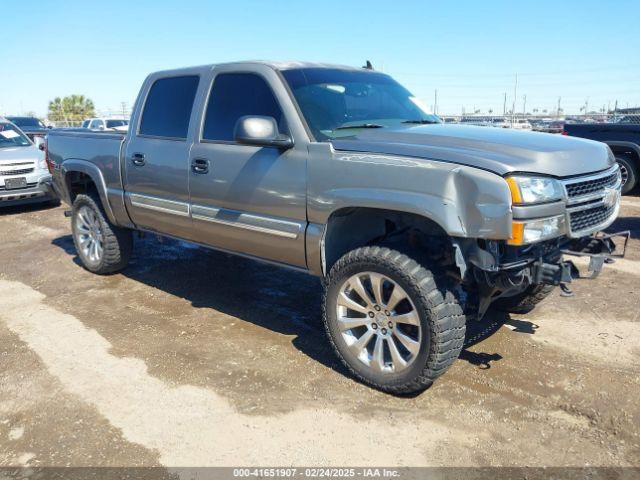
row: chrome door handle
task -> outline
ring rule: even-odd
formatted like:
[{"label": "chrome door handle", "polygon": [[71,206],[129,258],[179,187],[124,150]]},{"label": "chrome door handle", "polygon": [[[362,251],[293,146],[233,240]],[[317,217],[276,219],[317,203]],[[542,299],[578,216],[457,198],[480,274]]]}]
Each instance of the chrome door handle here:
[{"label": "chrome door handle", "polygon": [[131,158],[133,164],[137,166],[141,166],[145,165],[145,155],[141,153],[134,153]]},{"label": "chrome door handle", "polygon": [[199,174],[207,174],[209,171],[209,167],[210,163],[208,159],[200,158],[196,158],[192,160],[191,168],[192,167],[192,172]]}]

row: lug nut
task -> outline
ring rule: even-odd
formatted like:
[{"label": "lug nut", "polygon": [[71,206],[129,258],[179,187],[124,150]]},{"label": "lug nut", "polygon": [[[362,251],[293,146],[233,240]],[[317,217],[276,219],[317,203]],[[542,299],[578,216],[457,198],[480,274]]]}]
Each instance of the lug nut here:
[{"label": "lug nut", "polygon": [[370,311],[369,313],[368,311],[368,315],[371,319],[372,318],[374,317],[374,313]]},{"label": "lug nut", "polygon": [[384,312],[386,316],[390,316],[390,312],[388,310],[384,310],[386,311]]},{"label": "lug nut", "polygon": [[386,328],[382,328],[381,331],[381,332],[384,336],[387,332]]},{"label": "lug nut", "polygon": [[374,308],[376,311],[380,311],[381,309],[382,308],[378,305],[375,305]]},{"label": "lug nut", "polygon": [[374,330],[376,330],[378,327],[379,326],[375,323],[371,323],[373,324],[371,325]]},{"label": "lug nut", "polygon": [[391,330],[393,328],[393,324],[392,322],[388,322],[388,326]]}]

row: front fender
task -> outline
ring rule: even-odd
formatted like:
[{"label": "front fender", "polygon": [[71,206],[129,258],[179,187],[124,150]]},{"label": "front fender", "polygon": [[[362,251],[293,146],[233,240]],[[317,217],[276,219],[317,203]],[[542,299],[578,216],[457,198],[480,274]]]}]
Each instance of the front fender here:
[{"label": "front fender", "polygon": [[504,179],[496,174],[473,167],[431,160],[352,152],[347,153],[337,152],[330,156],[325,153],[324,158],[314,158],[313,151],[310,162],[309,222],[324,225],[333,213],[344,208],[359,207],[393,210],[416,214],[434,221],[450,236],[467,238],[508,239],[511,234],[512,213],[510,192]]}]

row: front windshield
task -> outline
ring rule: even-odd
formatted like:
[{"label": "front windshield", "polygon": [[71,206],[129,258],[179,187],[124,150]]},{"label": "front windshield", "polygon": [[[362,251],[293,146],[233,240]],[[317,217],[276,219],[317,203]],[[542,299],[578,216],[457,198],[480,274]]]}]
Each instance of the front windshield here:
[{"label": "front windshield", "polygon": [[119,127],[126,126],[128,125],[128,121],[124,120],[107,120],[106,123],[106,127],[109,128]]},{"label": "front windshield", "polygon": [[0,122],[0,148],[17,147],[29,146],[31,143],[28,138],[13,125],[9,123],[5,122]]},{"label": "front windshield", "polygon": [[439,118],[428,112],[418,99],[389,76],[378,72],[321,68],[305,68],[282,71],[283,75],[291,90],[311,131],[319,141],[354,135],[357,128],[382,128],[403,123],[440,123]]}]

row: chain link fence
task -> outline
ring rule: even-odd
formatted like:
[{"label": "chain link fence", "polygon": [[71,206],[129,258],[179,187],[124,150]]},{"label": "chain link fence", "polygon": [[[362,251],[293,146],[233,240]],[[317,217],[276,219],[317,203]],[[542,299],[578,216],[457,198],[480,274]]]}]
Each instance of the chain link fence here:
[{"label": "chain link fence", "polygon": [[636,125],[640,124],[640,113],[591,113],[576,115],[548,115],[544,116],[527,114],[485,115],[480,114],[468,115],[439,115],[445,123],[454,123],[470,125],[540,131],[551,133],[561,133],[565,124],[623,124]]}]

